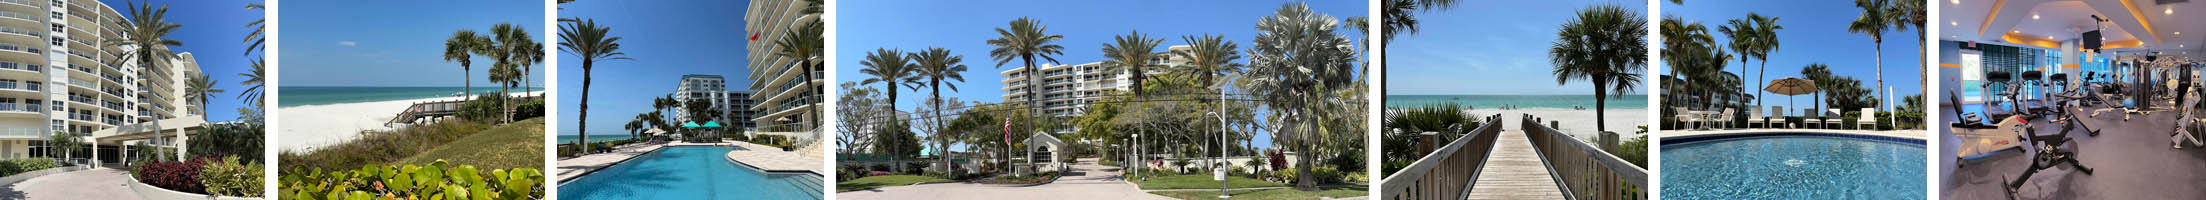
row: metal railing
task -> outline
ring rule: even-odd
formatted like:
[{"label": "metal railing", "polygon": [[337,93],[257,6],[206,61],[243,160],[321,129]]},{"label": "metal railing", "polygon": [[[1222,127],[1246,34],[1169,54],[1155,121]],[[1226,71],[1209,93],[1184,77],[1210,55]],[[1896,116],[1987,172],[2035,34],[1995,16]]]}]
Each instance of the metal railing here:
[{"label": "metal railing", "polygon": [[[1647,172],[1645,168],[1633,164],[1607,152],[1596,146],[1573,138],[1562,132],[1540,123],[1541,119],[1528,114],[1523,116],[1522,127],[1526,128],[1525,133],[1564,191],[1572,199],[1648,199]],[[1615,138],[1603,139],[1614,142]]]},{"label": "metal railing", "polygon": [[1383,199],[1461,199],[1471,191],[1473,181],[1477,180],[1488,156],[1492,151],[1497,135],[1501,133],[1500,116],[1497,114],[1484,118],[1482,125],[1440,148],[1435,149],[1409,166],[1381,180]]}]

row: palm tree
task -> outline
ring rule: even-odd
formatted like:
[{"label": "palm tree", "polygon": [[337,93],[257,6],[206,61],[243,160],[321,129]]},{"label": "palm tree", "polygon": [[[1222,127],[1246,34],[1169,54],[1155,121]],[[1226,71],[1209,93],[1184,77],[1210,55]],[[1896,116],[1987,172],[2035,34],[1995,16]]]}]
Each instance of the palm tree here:
[{"label": "palm tree", "polygon": [[265,68],[263,59],[255,58],[257,59],[249,61],[252,70],[236,74],[239,76],[245,77],[248,79],[239,83],[243,86],[247,86],[246,90],[242,91],[239,96],[245,103],[254,105],[254,107],[259,107],[263,106],[262,95]]},{"label": "palm tree", "polygon": [[[1762,62],[1758,69],[1756,95],[1757,97],[1762,96],[1762,87],[1766,87],[1766,72],[1767,58],[1769,54],[1779,48],[1779,39],[1776,31],[1784,28],[1780,25],[1775,24],[1779,18],[1773,17],[1765,16],[1749,12],[1747,19],[1753,26],[1751,34],[1753,34],[1755,38],[1750,45],[1753,53],[1743,53],[1742,57],[1747,56],[1751,56]],[[1760,101],[1756,101],[1758,106]],[[1743,70],[1740,75],[1743,75]]]},{"label": "palm tree", "polygon": [[[794,27],[783,37],[774,42],[774,45],[781,47],[780,51],[774,53],[779,56],[796,59],[796,64],[803,70],[801,76],[807,84],[820,79],[812,75],[823,67],[818,62],[824,54],[823,23],[819,21],[814,21],[801,27]],[[824,89],[816,83],[812,83],[805,97],[815,104],[822,104],[823,100]],[[806,124],[813,124],[814,128],[818,128],[819,123],[815,123],[817,118],[806,117]],[[810,108],[808,112],[820,112],[821,108]],[[824,117],[816,113],[813,117]]]},{"label": "palm tree", "polygon": [[[1022,17],[1009,23],[1009,27],[994,29],[999,34],[999,38],[987,40],[988,45],[997,47],[990,52],[990,56],[997,61],[998,68],[1015,59],[1021,60],[1024,64],[1023,73],[1027,76],[1025,89],[1027,94],[1023,99],[1027,101],[1025,105],[1029,110],[1024,120],[1027,125],[1024,133],[1033,133],[1034,121],[1034,114],[1039,112],[1035,102],[1035,82],[1038,72],[1033,60],[1038,57],[1053,63],[1057,62],[1052,55],[1061,55],[1063,47],[1052,43],[1063,39],[1063,35],[1051,34],[1046,33],[1047,27],[1028,17]],[[1006,148],[1001,150],[1002,155],[1009,156],[1010,141],[1005,141]],[[1009,169],[1009,163],[1005,161],[1002,169]]]},{"label": "palm tree", "polygon": [[1880,101],[1889,98],[1882,95],[1884,90],[1882,74],[1881,37],[1886,30],[1898,20],[1892,18],[1896,15],[1889,14],[1893,7],[1888,0],[1855,0],[1856,6],[1863,9],[1862,15],[1850,24],[1847,28],[1848,32],[1866,34],[1872,38],[1875,46],[1876,75],[1877,83],[1875,90]]},{"label": "palm tree", "polygon": [[640,112],[637,116],[623,126],[624,130],[629,131],[631,135],[631,139],[640,140],[642,131],[646,131],[648,127],[644,124],[648,121],[644,118],[649,116]]},{"label": "palm tree", "polygon": [[1829,66],[1823,63],[1811,63],[1803,68],[1801,72],[1802,76],[1809,78],[1812,81],[1819,84],[1813,84],[1823,89],[1817,91],[1817,94],[1814,95],[1815,103],[1813,108],[1817,110],[1822,110],[1822,104],[1825,100],[1821,98],[1820,94],[1829,89],[1826,85],[1820,83],[1829,82],[1828,78],[1830,77],[1832,73],[1829,69]]},{"label": "palm tree", "polygon": [[1165,55],[1154,50],[1164,40],[1160,38],[1153,38],[1140,34],[1137,29],[1129,34],[1115,37],[1116,44],[1104,44],[1101,50],[1106,58],[1110,59],[1101,64],[1112,71],[1123,71],[1129,74],[1132,85],[1130,89],[1137,98],[1143,95],[1143,86],[1147,70],[1143,69],[1155,65],[1154,60]]},{"label": "palm tree", "polygon": [[445,43],[445,51],[442,58],[447,61],[457,62],[462,65],[463,75],[463,93],[467,98],[472,99],[471,74],[471,61],[473,55],[490,43],[488,39],[471,30],[462,29],[455,32]]},{"label": "palm tree", "polygon": [[1199,82],[1206,84],[1212,84],[1225,85],[1223,81],[1218,80],[1218,76],[1235,72],[1245,66],[1231,61],[1242,58],[1236,44],[1229,40],[1224,40],[1224,35],[1212,35],[1206,34],[1200,37],[1194,36],[1182,36],[1183,41],[1190,45],[1188,50],[1172,52],[1175,56],[1188,59],[1187,68],[1199,72]]},{"label": "palm tree", "polygon": [[[529,81],[527,76],[530,66],[542,60],[542,45],[536,42],[526,29],[510,23],[501,23],[493,26],[492,35],[489,39],[493,41],[492,50],[497,60],[491,72],[493,81],[504,83],[501,88],[500,96],[510,92],[510,87],[524,85]],[[502,98],[500,104],[504,111],[504,122],[510,122],[513,110],[511,103],[512,98]]]},{"label": "palm tree", "polygon": [[[937,132],[932,134],[937,135],[937,148],[947,152],[948,148],[947,143],[949,138],[940,136],[944,132],[941,127],[948,127],[943,122],[942,105],[949,102],[943,102],[940,92],[944,87],[948,87],[953,92],[957,91],[956,82],[964,81],[961,73],[967,70],[968,66],[960,64],[963,56],[953,55],[950,50],[942,48],[930,48],[924,51],[912,53],[912,57],[916,63],[917,78],[927,80],[930,89],[931,97],[928,102],[936,107],[931,109],[934,113]],[[949,160],[946,152],[943,156],[938,156],[944,166],[949,166]],[[944,80],[956,81],[945,84]]]},{"label": "palm tree", "polygon": [[1635,73],[1642,70],[1646,62],[1644,52],[1645,18],[1612,3],[1592,6],[1578,11],[1576,17],[1566,22],[1558,33],[1559,38],[1554,41],[1549,52],[1550,62],[1556,66],[1553,72],[1559,84],[1581,79],[1591,81],[1595,87],[1597,119],[1597,132],[1605,132],[1605,113],[1605,98],[1621,98],[1640,82],[1640,75]]},{"label": "palm tree", "polygon": [[[1669,69],[1670,77],[1684,79],[1679,73],[1689,74],[1695,62],[1699,58],[1697,54],[1702,51],[1705,45],[1713,43],[1712,38],[1707,33],[1706,27],[1698,21],[1686,22],[1683,18],[1673,15],[1665,15],[1659,28],[1662,33],[1663,47],[1661,51],[1664,63]],[[1687,84],[1664,84],[1668,89],[1664,91],[1679,91],[1678,86]]]},{"label": "palm tree", "polygon": [[[1727,24],[1718,27],[1718,31],[1725,34],[1729,39],[1728,44],[1724,47],[1738,54],[1737,58],[1741,61],[1741,67],[1740,74],[1746,73],[1746,67],[1751,58],[1755,58],[1759,35],[1753,22],[1748,19],[1732,19],[1727,21]],[[1757,90],[1756,96],[1761,96],[1761,91]],[[1756,106],[1761,106],[1760,102],[1756,100]],[[1750,13],[1750,17],[1757,16]]]},{"label": "palm tree", "polygon": [[867,67],[859,70],[860,73],[874,76],[861,81],[860,85],[879,83],[884,85],[891,110],[897,110],[895,103],[898,98],[898,91],[903,90],[898,88],[918,89],[920,82],[917,71],[920,66],[912,64],[913,57],[908,57],[902,51],[883,48],[868,54],[860,64]]},{"label": "palm tree", "polygon": [[593,78],[591,71],[595,62],[602,59],[607,61],[618,60],[634,60],[619,51],[621,46],[619,42],[622,37],[609,35],[610,27],[596,25],[593,18],[580,21],[572,22],[566,22],[562,28],[560,35],[562,39],[560,43],[561,51],[581,57],[584,76],[577,124],[578,138],[584,144],[583,148],[588,148],[587,125],[590,88]]},{"label": "palm tree", "polygon": [[[1256,26],[1259,31],[1251,46],[1248,72],[1244,73],[1242,88],[1261,99],[1279,120],[1280,131],[1275,131],[1275,139],[1298,152],[1311,152],[1320,142],[1328,142],[1320,136],[1351,128],[1332,126],[1326,119],[1349,116],[1348,111],[1361,109],[1340,100],[1340,93],[1330,91],[1345,90],[1349,87],[1360,87],[1357,76],[1357,52],[1351,40],[1337,33],[1339,20],[1330,16],[1318,14],[1302,3],[1287,3],[1273,15],[1260,18]],[[1295,187],[1299,190],[1312,191],[1317,189],[1314,177],[1302,176]],[[1313,166],[1312,159],[1300,159],[1296,165],[1301,174],[1308,174]]]},{"label": "palm tree", "polygon": [[1891,18],[1896,21],[1899,28],[1903,30],[1912,28],[1918,37],[1917,41],[1918,47],[1918,57],[1919,83],[1918,87],[1928,87],[1927,82],[1927,66],[1920,66],[1924,63],[1927,63],[1927,49],[1925,42],[1920,42],[1926,39],[1925,31],[1929,28],[1924,26],[1927,20],[1926,11],[1923,0],[1894,0],[1892,10],[1890,14],[1895,15]]},{"label": "palm tree", "polygon": [[[198,104],[193,106],[200,107],[202,111],[215,94],[224,92],[224,90],[218,88],[214,88],[218,82],[206,74],[195,72],[187,78],[187,88],[184,99]],[[204,118],[207,116],[203,115],[200,117]]]},{"label": "palm tree", "polygon": [[679,108],[682,105],[680,101],[673,99],[672,93],[658,98],[654,98],[652,105],[655,111],[652,113],[655,124],[655,126],[663,129],[672,127],[673,125],[668,122],[677,121],[668,119],[662,113],[670,110]]},{"label": "palm tree", "polygon": [[[179,57],[168,47],[184,45],[180,41],[164,38],[182,27],[178,24],[173,24],[165,21],[165,16],[168,6],[164,5],[157,9],[151,8],[150,3],[141,3],[129,6],[130,18],[121,18],[115,19],[114,24],[120,24],[118,32],[125,36],[124,39],[104,41],[104,46],[121,47],[127,46],[133,49],[122,54],[116,60],[108,63],[124,63],[121,61],[135,59],[140,66],[154,66],[163,65]],[[198,95],[220,92],[212,88],[214,82],[210,79],[206,85],[209,90],[202,91]],[[166,154],[157,154],[159,160],[167,160]],[[156,133],[155,138],[164,138],[164,134]],[[192,95],[193,91],[188,90],[186,95]],[[201,106],[206,102],[201,100]]]}]

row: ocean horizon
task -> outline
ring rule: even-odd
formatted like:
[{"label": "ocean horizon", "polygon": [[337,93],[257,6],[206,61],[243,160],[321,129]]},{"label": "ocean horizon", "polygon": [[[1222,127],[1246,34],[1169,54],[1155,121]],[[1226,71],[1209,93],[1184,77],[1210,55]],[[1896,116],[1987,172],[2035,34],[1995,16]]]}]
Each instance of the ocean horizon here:
[{"label": "ocean horizon", "polygon": [[[465,87],[371,87],[349,86],[286,86],[276,88],[280,91],[278,97],[279,108],[301,106],[384,101],[429,98],[448,97],[466,90]],[[470,93],[479,94],[500,92],[500,87],[490,87],[476,86]],[[540,87],[532,88],[512,88],[511,92],[539,92],[544,90]]]},{"label": "ocean horizon", "polygon": [[[1411,108],[1421,106],[1453,103],[1469,108],[1482,109],[1497,108],[1505,105],[1531,109],[1571,109],[1581,106],[1591,110],[1596,104],[1594,95],[1387,95],[1383,101],[1385,108]],[[1647,109],[1646,95],[1627,95],[1621,98],[1610,98],[1606,103],[1606,109]]]}]

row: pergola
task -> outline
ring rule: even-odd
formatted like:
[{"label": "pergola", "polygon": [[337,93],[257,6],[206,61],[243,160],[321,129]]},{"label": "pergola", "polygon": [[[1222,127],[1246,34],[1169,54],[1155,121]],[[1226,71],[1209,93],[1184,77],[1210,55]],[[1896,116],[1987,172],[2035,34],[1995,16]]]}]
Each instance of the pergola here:
[{"label": "pergola", "polygon": [[[130,141],[148,140],[148,143],[158,144],[159,139],[173,138],[172,142],[167,143],[166,147],[154,144],[155,148],[163,148],[176,149],[175,153],[177,158],[185,158],[188,154],[188,143],[189,135],[203,130],[207,122],[197,116],[187,116],[125,125],[117,127],[95,131],[89,137],[93,138],[91,146],[91,150],[95,152],[99,151],[99,145],[111,145],[121,148],[119,152],[125,158],[130,157],[128,146],[124,143]],[[101,164],[98,153],[93,153],[92,166],[97,168]]]}]

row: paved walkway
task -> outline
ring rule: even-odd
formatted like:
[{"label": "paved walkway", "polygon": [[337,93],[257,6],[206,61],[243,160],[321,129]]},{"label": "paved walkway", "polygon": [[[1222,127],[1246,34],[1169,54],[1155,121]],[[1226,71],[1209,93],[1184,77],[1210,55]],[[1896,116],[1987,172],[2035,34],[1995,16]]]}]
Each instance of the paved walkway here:
[{"label": "paved walkway", "polygon": [[127,176],[128,171],[106,168],[93,169],[41,176],[10,185],[0,186],[0,199],[98,199],[119,200],[140,199],[127,185],[131,179]]},{"label": "paved walkway", "polygon": [[[1474,183],[1474,187],[1466,199],[1565,199],[1557,183],[1532,145],[1522,127],[1514,127],[1497,135],[1493,152],[1488,155],[1486,162]],[[1522,126],[1521,123],[1505,122],[1502,124]],[[1504,120],[1522,120],[1518,118],[1508,118]]]},{"label": "paved walkway", "polygon": [[612,152],[587,155],[573,158],[556,161],[558,166],[554,169],[556,176],[562,181],[577,177],[586,172],[600,168],[607,167],[625,160],[657,149],[665,146],[665,144],[632,144],[617,148]]},{"label": "paved walkway", "polygon": [[1029,187],[1004,187],[967,183],[947,183],[892,187],[837,193],[837,199],[850,200],[879,199],[1072,199],[1173,199],[1168,197],[1150,194],[1139,190],[1137,186],[1124,182],[1116,167],[1097,165],[1094,159],[1081,159],[1078,164],[1071,166],[1073,170],[1053,183]]},{"label": "paved walkway", "polygon": [[822,168],[824,164],[823,160],[817,157],[809,157],[797,152],[783,151],[779,148],[775,147],[744,142],[736,142],[735,145],[743,148],[744,150],[729,151],[726,155],[727,159],[734,160],[750,166],[771,172],[806,171],[816,174],[824,175]]}]

